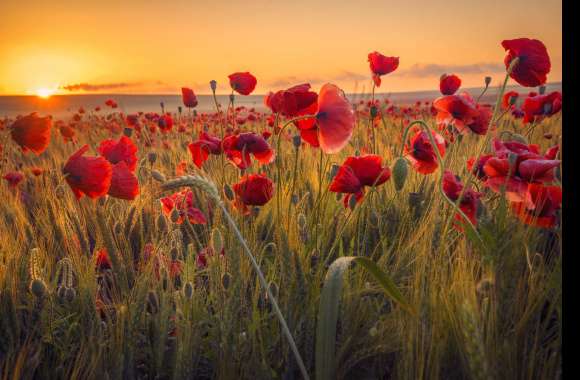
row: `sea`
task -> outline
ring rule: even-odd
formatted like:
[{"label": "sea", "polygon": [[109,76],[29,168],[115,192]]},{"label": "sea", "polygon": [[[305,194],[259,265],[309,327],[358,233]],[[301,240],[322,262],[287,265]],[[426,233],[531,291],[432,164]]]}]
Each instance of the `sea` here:
[{"label": "sea", "polygon": [[[127,114],[139,112],[161,112],[162,102],[166,112],[177,112],[180,105],[186,113],[188,111],[183,106],[181,94],[83,94],[81,95],[53,95],[46,99],[35,96],[0,96],[0,118],[14,118],[20,115],[26,115],[32,112],[37,112],[41,115],[49,114],[58,118],[64,118],[71,116],[82,106],[87,112],[100,105],[102,114],[112,110],[104,105],[105,101],[112,98],[118,105],[117,111],[121,111]],[[389,99],[393,104],[401,106],[413,104],[418,101],[431,101],[442,95],[437,91],[416,91],[410,92],[375,93],[375,99]],[[265,111],[264,95],[257,95],[243,96],[235,95],[235,105]],[[216,110],[213,95],[197,95],[198,104],[195,109],[199,112],[211,112]],[[481,98],[481,102],[494,103],[498,91],[498,87],[490,87]],[[363,100],[371,100],[371,94],[346,94],[353,103]],[[538,88],[525,88],[518,86],[508,86],[507,90],[514,90],[524,95],[532,91],[538,92]],[[546,92],[562,91],[562,82],[546,84]],[[466,88],[459,91],[466,91],[476,98],[482,93],[483,88]],[[229,95],[217,95],[217,101],[225,108],[229,102]]]}]

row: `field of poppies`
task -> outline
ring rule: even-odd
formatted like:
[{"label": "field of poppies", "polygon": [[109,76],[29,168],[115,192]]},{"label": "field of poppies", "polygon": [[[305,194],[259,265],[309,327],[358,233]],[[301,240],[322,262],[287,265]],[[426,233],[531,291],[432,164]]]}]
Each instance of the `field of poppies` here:
[{"label": "field of poppies", "polygon": [[[252,93],[259,79],[246,71],[228,75],[232,91],[229,104],[216,104],[215,112],[198,112],[196,95],[190,88],[182,88],[183,106],[176,112],[149,110],[130,115],[120,111],[114,96],[99,108],[83,108],[61,120],[37,112],[0,122],[0,378],[173,379],[536,379],[559,378],[561,371],[562,268],[561,241],[561,93],[544,91],[551,65],[547,48],[537,39],[504,40],[506,75],[496,102],[486,104],[462,91],[460,76],[441,73],[440,98],[413,104],[393,104],[378,93],[388,85],[388,74],[398,69],[399,59],[372,52],[367,56],[374,90],[349,101],[341,89],[329,82],[316,91],[307,83],[271,92],[263,98],[268,112],[236,106],[236,99]],[[506,91],[507,83],[529,87],[529,93]],[[482,78],[486,92],[492,79]],[[215,95],[216,81],[208,83]]]}]

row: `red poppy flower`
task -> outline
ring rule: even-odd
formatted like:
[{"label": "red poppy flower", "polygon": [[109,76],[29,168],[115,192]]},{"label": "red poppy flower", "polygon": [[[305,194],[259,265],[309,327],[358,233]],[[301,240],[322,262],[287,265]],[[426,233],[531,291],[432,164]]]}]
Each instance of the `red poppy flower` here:
[{"label": "red poppy flower", "polygon": [[16,188],[20,182],[24,179],[24,175],[20,172],[16,171],[14,172],[9,172],[5,174],[2,178],[6,180],[11,188]]},{"label": "red poppy flower", "polygon": [[248,95],[253,92],[255,88],[257,83],[257,79],[253,75],[248,72],[240,72],[229,75],[228,77],[230,81],[230,85],[232,89],[240,94],[244,95]]},{"label": "red poppy flower", "polygon": [[505,93],[502,98],[502,108],[504,109],[508,109],[510,106],[511,108],[512,99],[514,99],[514,101],[519,97],[519,93],[515,91],[509,91]]},{"label": "red poppy flower", "polygon": [[186,216],[188,217],[190,224],[206,224],[207,221],[204,215],[198,208],[194,207],[194,195],[192,191],[188,189],[175,193],[167,197],[161,198],[162,210],[169,217],[175,208],[179,213],[179,217],[175,224],[181,224]]},{"label": "red poppy flower", "polygon": [[224,138],[223,143],[223,148],[228,158],[241,169],[247,168],[251,163],[250,153],[261,163],[264,164],[272,163],[275,158],[275,153],[263,136],[253,132],[246,132]]},{"label": "red poppy flower", "polygon": [[560,164],[560,161],[547,158],[539,154],[539,148],[535,145],[528,145],[514,141],[510,141],[506,142],[496,139],[493,145],[495,156],[488,159],[483,167],[484,172],[487,177],[485,184],[495,192],[500,193],[504,190],[507,199],[513,202],[521,202],[529,198],[528,191],[528,183],[548,183],[554,181],[554,168]]},{"label": "red poppy flower", "polygon": [[35,112],[27,116],[22,117],[16,120],[11,126],[11,137],[21,148],[23,152],[31,151],[37,155],[40,155],[48,147],[50,140],[50,132],[52,124],[50,116],[41,117]]},{"label": "red poppy flower", "polygon": [[461,85],[461,79],[457,75],[451,74],[452,75],[443,74],[440,78],[440,92],[444,95],[453,95],[458,90]]},{"label": "red poppy flower", "polygon": [[139,194],[139,187],[137,178],[132,172],[124,161],[121,161],[114,165],[113,164],[111,183],[108,193],[110,196],[121,199],[132,200]]},{"label": "red poppy flower", "polygon": [[170,114],[166,114],[161,116],[160,116],[158,120],[158,125],[160,129],[163,133],[166,133],[170,131],[173,127],[173,120]]},{"label": "red poppy flower", "polygon": [[472,157],[467,160],[467,166],[470,171],[479,179],[484,181],[488,178],[483,169],[483,168],[485,164],[493,155],[492,154],[489,154],[485,155],[481,155],[476,166],[475,163],[475,157]]},{"label": "red poppy flower", "polygon": [[341,89],[334,85],[327,83],[321,89],[318,98],[318,108],[316,114],[316,120],[318,128],[318,141],[323,152],[328,153],[337,153],[346,145],[352,136],[355,123],[355,117],[353,109],[351,105]]},{"label": "red poppy flower", "polygon": [[533,183],[528,185],[528,200],[524,202],[511,203],[511,208],[514,213],[523,223],[540,227],[549,228],[556,225],[558,218],[557,211],[561,209],[562,201],[562,189],[558,186],[547,186],[540,184]]},{"label": "red poppy flower", "polygon": [[463,134],[464,134],[469,130],[475,134],[480,135],[485,135],[489,128],[492,115],[492,111],[491,106],[477,104],[476,109],[478,112],[478,116],[475,117],[472,122],[467,124],[462,128],[458,128],[458,131]]},{"label": "red poppy flower", "polygon": [[89,145],[85,145],[70,157],[64,167],[63,171],[66,176],[66,180],[77,198],[78,199],[85,195],[93,199],[107,194],[111,183],[112,173],[112,166],[104,157],[82,157],[89,149]]},{"label": "red poppy flower", "polygon": [[504,62],[507,69],[514,58],[519,58],[519,61],[510,73],[510,77],[523,86],[528,87],[535,87],[545,84],[547,79],[547,75],[550,71],[551,67],[550,59],[546,47],[541,41],[535,39],[521,38],[502,41],[502,45],[507,52]]},{"label": "red poppy flower", "polygon": [[479,112],[472,98],[467,93],[463,93],[459,95],[451,95],[440,97],[433,102],[433,106],[438,112],[436,118],[439,125],[453,125],[458,131],[465,131],[465,127],[473,122],[479,116]]},{"label": "red poppy flower", "polygon": [[273,182],[264,175],[258,174],[253,174],[244,177],[241,181],[233,185],[232,187],[235,194],[235,198],[234,205],[244,213],[249,213],[247,206],[263,206],[274,196],[274,189]]},{"label": "red poppy flower", "polygon": [[[459,207],[463,213],[467,216],[473,225],[477,225],[477,212],[480,200],[480,198],[483,194],[470,189],[463,191],[464,186],[456,176],[450,170],[445,170],[443,178],[443,191],[448,198],[455,202],[458,200],[462,192],[463,193]],[[462,217],[458,212],[454,218],[459,222],[463,221]],[[461,226],[456,224],[455,228],[461,230]]]},{"label": "red poppy flower", "polygon": [[190,152],[195,165],[199,168],[201,168],[203,164],[208,158],[209,154],[218,155],[222,153],[222,142],[219,138],[212,136],[205,132],[201,131],[199,135],[199,139],[188,145],[188,148]]},{"label": "red poppy flower", "polygon": [[39,176],[44,172],[44,169],[43,169],[39,167],[34,167],[30,169],[33,175],[38,177]]},{"label": "red poppy flower", "polygon": [[184,106],[188,108],[193,108],[197,106],[198,105],[198,101],[192,89],[183,87],[181,90],[182,90],[182,98]]},{"label": "red poppy flower", "polygon": [[137,155],[136,157],[137,148],[131,139],[126,136],[122,136],[118,141],[111,139],[105,140],[101,142],[98,148],[98,152],[112,164],[116,164],[120,162],[125,162],[130,171],[134,171],[137,163]]},{"label": "red poppy flower", "polygon": [[545,95],[539,95],[531,97],[527,97],[522,104],[522,110],[524,113],[524,123],[542,120],[545,117],[554,115],[562,109],[562,93],[555,91]]},{"label": "red poppy flower", "polygon": [[185,161],[180,161],[176,166],[175,171],[175,175],[177,176],[181,176],[186,174],[187,170],[187,162]]},{"label": "red poppy flower", "polygon": [[113,101],[115,100],[109,99],[105,101],[105,105],[106,105],[114,109],[115,108],[119,107],[118,106],[117,102]]},{"label": "red poppy flower", "polygon": [[346,208],[349,202],[350,196],[354,194],[358,202],[364,196],[364,186],[378,186],[386,182],[391,177],[391,172],[388,166],[382,166],[382,158],[377,155],[364,155],[366,156],[354,157],[355,156],[348,157],[339,169],[330,186],[329,190],[332,192],[345,193],[350,194],[343,200]]},{"label": "red poppy flower", "polygon": [[109,269],[112,269],[112,264],[107,251],[105,248],[103,248],[95,252],[96,260],[96,269],[98,272],[102,272]]},{"label": "red poppy flower", "polygon": [[73,141],[75,137],[75,131],[71,126],[67,125],[62,125],[59,127],[59,131],[65,142]]},{"label": "red poppy flower", "polygon": [[265,104],[275,113],[279,113],[287,117],[295,117],[304,114],[304,111],[316,104],[318,96],[318,94],[310,90],[310,84],[306,83],[300,85],[294,86],[286,90],[281,90],[274,93],[269,93],[265,99]]},{"label": "red poppy flower", "polygon": [[368,58],[370,69],[373,74],[372,78],[376,86],[380,88],[381,82],[380,76],[388,74],[394,71],[398,68],[399,64],[399,57],[387,57],[375,51],[368,54]]},{"label": "red poppy flower", "polygon": [[[422,174],[428,174],[432,173],[437,169],[438,165],[437,156],[431,144],[426,131],[418,130],[410,140],[408,144],[405,144],[404,150],[405,156],[409,159],[415,170]],[[444,156],[446,148],[446,143],[442,136],[431,130],[436,143],[441,156],[442,158]]]}]

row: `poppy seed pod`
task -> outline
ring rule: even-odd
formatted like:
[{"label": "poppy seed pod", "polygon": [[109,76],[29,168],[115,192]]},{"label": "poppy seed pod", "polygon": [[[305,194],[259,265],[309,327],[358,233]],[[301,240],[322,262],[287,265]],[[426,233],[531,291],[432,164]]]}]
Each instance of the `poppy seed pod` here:
[{"label": "poppy seed pod", "polygon": [[511,96],[509,99],[509,104],[513,106],[514,105],[516,104],[517,100],[517,96]]},{"label": "poppy seed pod", "polygon": [[374,118],[378,115],[378,110],[376,106],[374,104],[372,107],[371,105],[370,111],[371,117]]},{"label": "poppy seed pod", "polygon": [[63,286],[58,286],[56,292],[58,298],[63,299],[65,298],[66,292],[66,288]]},{"label": "poppy seed pod", "polygon": [[358,150],[355,150],[354,156],[357,157],[361,156],[360,155],[360,150],[356,149]]},{"label": "poppy seed pod", "polygon": [[177,261],[179,258],[179,250],[175,247],[173,247],[170,252],[170,254],[172,261]]},{"label": "poppy seed pod", "polygon": [[193,284],[189,281],[185,283],[183,290],[184,296],[188,299],[192,299],[193,295]]},{"label": "poppy seed pod", "polygon": [[41,299],[46,295],[47,289],[46,284],[40,279],[35,279],[31,281],[30,286],[30,290],[33,295],[38,298]]},{"label": "poppy seed pod", "polygon": [[485,83],[486,87],[488,87],[492,80],[492,78],[488,76],[486,76],[485,79]]},{"label": "poppy seed pod", "polygon": [[393,179],[395,186],[395,190],[399,191],[403,188],[407,178],[408,174],[408,163],[406,159],[400,156],[395,163],[392,171]]},{"label": "poppy seed pod", "polygon": [[124,128],[123,133],[126,137],[131,137],[132,135],[132,131],[134,131],[130,128]]},{"label": "poppy seed pod", "polygon": [[163,174],[156,170],[152,170],[151,173],[151,175],[156,181],[161,182],[165,182],[166,180],[166,178]]},{"label": "poppy seed pod", "polygon": [[210,83],[210,87],[213,92],[215,92],[217,88],[217,81],[213,80],[212,80],[208,83]]},{"label": "poppy seed pod", "polygon": [[214,228],[212,231],[211,236],[211,243],[210,241],[211,246],[214,251],[214,252],[219,253],[223,250],[224,246],[223,237],[220,230],[218,228]]}]

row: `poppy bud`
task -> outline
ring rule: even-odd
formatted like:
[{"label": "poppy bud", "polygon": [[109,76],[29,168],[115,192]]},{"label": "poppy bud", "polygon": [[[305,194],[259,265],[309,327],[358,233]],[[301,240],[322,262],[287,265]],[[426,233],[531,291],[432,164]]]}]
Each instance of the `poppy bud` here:
[{"label": "poppy bud", "polygon": [[157,153],[153,152],[149,152],[147,156],[147,158],[150,164],[153,165],[156,161],[157,157]]},{"label": "poppy bud", "polygon": [[224,193],[227,199],[231,201],[235,200],[234,199],[234,194],[232,188],[227,184],[225,184],[224,187]]},{"label": "poppy bud", "polygon": [[369,335],[372,337],[376,336],[378,334],[378,330],[374,325],[369,331]]},{"label": "poppy bud", "polygon": [[395,163],[392,172],[393,179],[395,186],[395,190],[400,191],[404,186],[405,182],[408,175],[408,163],[406,159],[400,156]]},{"label": "poppy bud", "polygon": [[360,151],[357,149],[356,151],[355,149],[355,154],[353,154],[357,157],[361,156],[360,155]]},{"label": "poppy bud", "polygon": [[217,81],[213,80],[212,80],[208,83],[210,83],[210,87],[213,92],[215,92],[217,87]]},{"label": "poppy bud", "polygon": [[187,282],[186,282],[183,289],[184,295],[187,299],[192,299],[193,295],[193,284],[189,281]]},{"label": "poppy bud", "polygon": [[370,111],[371,117],[374,118],[377,116],[378,112],[378,110],[376,106],[374,104],[372,107],[371,105]]},{"label": "poppy bud", "polygon": [[299,200],[299,196],[297,194],[293,194],[291,198],[291,203],[295,205],[297,204]]},{"label": "poppy bud", "polygon": [[40,299],[44,298],[46,294],[47,290],[46,284],[40,279],[35,279],[31,281],[30,286],[30,290],[33,295]]},{"label": "poppy bud", "polygon": [[223,274],[221,278],[221,281],[223,288],[227,290],[229,288],[231,281],[231,275],[227,272]]},{"label": "poppy bud", "polygon": [[152,170],[151,173],[152,177],[157,181],[160,182],[164,182],[166,181],[166,177],[163,174],[156,170]]},{"label": "poppy bud", "polygon": [[301,229],[305,229],[307,223],[305,215],[302,213],[300,213],[297,218],[297,223],[299,228]]},{"label": "poppy bud", "polygon": [[515,96],[511,96],[509,99],[509,104],[513,106],[513,104],[514,106],[517,100],[517,97]]},{"label": "poppy bud", "polygon": [[512,134],[512,140],[522,143],[527,145],[528,143],[527,139],[523,136],[520,134]]},{"label": "poppy bud", "polygon": [[547,86],[543,85],[539,87],[538,91],[540,95],[541,95],[545,94],[546,88],[546,87]]},{"label": "poppy bud", "polygon": [[[165,108],[164,102],[160,102],[160,106],[163,114],[164,112],[165,114],[165,110],[164,106]],[[161,120],[163,120],[162,118]]]},{"label": "poppy bud", "polygon": [[300,135],[294,135],[292,139],[293,145],[297,150],[300,147],[301,143],[301,137]]},{"label": "poppy bud", "polygon": [[211,246],[215,253],[221,253],[224,247],[223,237],[220,230],[221,229],[215,228],[212,230],[211,237]]},{"label": "poppy bud", "polygon": [[180,214],[178,210],[177,209],[173,209],[170,215],[170,218],[173,223],[177,223],[180,217]]},{"label": "poppy bud", "polygon": [[[518,157],[518,155],[512,152],[510,152],[508,156],[508,161],[510,165],[510,168],[515,168],[517,163]],[[509,170],[512,170],[512,171],[511,175],[515,175],[512,169]]]},{"label": "poppy bud", "polygon": [[357,203],[357,200],[355,195],[351,195],[349,199],[348,205],[349,203],[349,208],[353,211]]},{"label": "poppy bud", "polygon": [[182,112],[182,107],[180,106],[178,106],[178,113],[181,114]]},{"label": "poppy bud", "polygon": [[488,87],[492,80],[493,79],[489,76],[486,76],[485,79],[485,83],[486,87]]},{"label": "poppy bud", "polygon": [[63,186],[58,186],[55,190],[55,195],[57,199],[61,199],[64,198],[65,194],[65,191]]},{"label": "poppy bud", "polygon": [[123,229],[123,227],[120,222],[116,222],[114,226],[114,232],[116,235],[120,235],[122,233]]},{"label": "poppy bud", "polygon": [[132,136],[132,131],[134,131],[130,128],[124,128],[123,133],[125,136],[130,137]]},{"label": "poppy bud", "polygon": [[162,235],[163,235],[168,232],[167,231],[168,229],[167,222],[164,215],[162,214],[160,214],[157,220],[157,228]]},{"label": "poppy bud", "polygon": [[153,314],[157,313],[159,309],[159,300],[157,295],[155,291],[149,291],[147,298],[147,308],[150,313]]},{"label": "poppy bud", "polygon": [[76,295],[76,290],[75,292],[74,288],[66,288],[65,295],[65,299],[66,297],[67,302],[71,302],[75,299]]},{"label": "poppy bud", "polygon": [[173,247],[170,252],[170,254],[172,261],[177,261],[179,258],[179,250],[175,247]]}]

